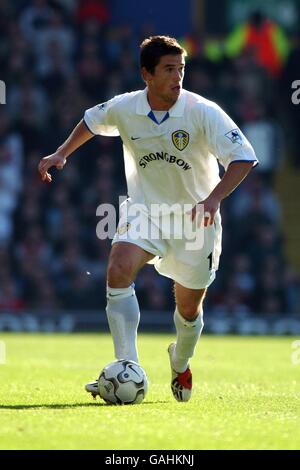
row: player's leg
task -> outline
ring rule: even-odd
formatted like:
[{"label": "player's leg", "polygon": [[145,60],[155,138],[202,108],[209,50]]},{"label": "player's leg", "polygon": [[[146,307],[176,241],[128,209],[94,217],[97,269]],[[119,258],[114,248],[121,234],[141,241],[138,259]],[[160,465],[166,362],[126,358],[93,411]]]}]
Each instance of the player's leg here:
[{"label": "player's leg", "polygon": [[164,257],[160,258],[155,264],[157,271],[161,274],[174,279],[175,283],[176,308],[174,318],[177,334],[176,343],[171,344],[168,348],[172,372],[172,379],[171,386],[174,397],[180,401],[187,401],[191,395],[192,376],[188,366],[189,360],[193,355],[198,340],[202,331],[203,325],[202,303],[208,286],[214,281],[216,272],[218,268],[221,249],[221,221],[220,214],[216,212],[214,224],[204,229],[203,245],[201,249],[188,249],[186,239],[170,241],[171,248]]},{"label": "player's leg", "polygon": [[151,260],[154,256],[133,243],[122,242],[118,242],[113,244],[109,258],[107,276],[107,305],[106,310],[108,321],[114,344],[115,356],[118,359],[128,359],[138,362],[137,346],[136,342],[137,336],[137,331],[140,315],[139,307],[133,283],[138,272],[147,262]]},{"label": "player's leg", "polygon": [[[135,293],[133,282],[139,270],[150,260],[155,256],[147,252],[135,244],[123,242],[117,242],[113,244],[109,258],[107,276],[107,305],[106,310],[110,329],[113,339],[116,359],[129,359],[138,362],[138,358],[136,340],[140,314],[138,303]],[[90,392],[94,398],[99,395],[98,380],[86,384],[85,390]]]},{"label": "player's leg", "polygon": [[201,334],[203,326],[203,316],[202,303],[207,289],[188,289],[176,282],[175,287],[176,307],[174,315],[174,321],[176,328],[177,335],[176,342],[171,344],[168,349],[169,353],[172,372],[172,379],[171,386],[174,397],[179,401],[187,401],[190,399],[192,390],[192,375],[189,366],[189,359],[193,356],[195,348]]},{"label": "player's leg", "polygon": [[174,321],[177,333],[176,346],[173,353],[173,358],[175,369],[179,372],[185,371],[188,365],[189,359],[193,356],[196,345],[202,331],[203,325],[203,301],[206,293],[206,289],[189,289],[176,282],[175,285],[175,289],[176,307],[174,315]]}]

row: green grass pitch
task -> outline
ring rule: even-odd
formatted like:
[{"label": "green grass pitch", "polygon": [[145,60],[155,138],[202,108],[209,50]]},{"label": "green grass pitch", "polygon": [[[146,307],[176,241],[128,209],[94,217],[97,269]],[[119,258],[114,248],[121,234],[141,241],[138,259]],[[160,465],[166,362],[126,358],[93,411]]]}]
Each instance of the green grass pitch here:
[{"label": "green grass pitch", "polygon": [[6,345],[6,364],[0,364],[0,449],[7,449],[171,449],[300,449],[300,365],[291,363],[292,343],[297,338],[253,337],[215,337],[203,335],[192,363],[194,387],[191,402],[178,404],[173,398],[169,386],[170,374],[166,350],[173,337],[168,335],[139,334],[140,360],[148,375],[150,385],[148,394],[142,404],[130,406],[108,406],[98,398],[95,402],[84,390],[85,383],[96,378],[101,368],[113,359],[112,339],[107,335],[52,335],[0,333],[0,340]]}]

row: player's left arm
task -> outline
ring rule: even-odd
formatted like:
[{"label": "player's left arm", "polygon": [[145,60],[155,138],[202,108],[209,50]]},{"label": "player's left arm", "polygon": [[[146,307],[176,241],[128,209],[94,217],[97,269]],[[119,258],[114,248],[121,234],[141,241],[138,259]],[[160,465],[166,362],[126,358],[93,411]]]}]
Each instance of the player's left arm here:
[{"label": "player's left arm", "polygon": [[[207,226],[213,224],[215,214],[218,210],[223,199],[230,195],[249,173],[256,162],[251,161],[249,162],[245,161],[241,162],[237,162],[233,161],[228,167],[221,180],[208,197],[204,200],[198,203],[197,205],[202,204],[203,206],[205,216],[204,219],[204,225]],[[193,209],[194,213],[192,216],[194,218],[197,209],[196,207]]]},{"label": "player's left arm", "polygon": [[212,103],[202,108],[202,118],[199,124],[203,127],[207,143],[212,153],[219,161],[226,170],[221,180],[205,200],[200,201],[194,208],[192,212],[193,219],[201,203],[204,210],[204,226],[212,225],[214,221],[214,217],[220,206],[221,201],[229,195],[244,179],[253,167],[257,165],[258,161],[253,148],[250,143],[235,123],[218,105]]}]

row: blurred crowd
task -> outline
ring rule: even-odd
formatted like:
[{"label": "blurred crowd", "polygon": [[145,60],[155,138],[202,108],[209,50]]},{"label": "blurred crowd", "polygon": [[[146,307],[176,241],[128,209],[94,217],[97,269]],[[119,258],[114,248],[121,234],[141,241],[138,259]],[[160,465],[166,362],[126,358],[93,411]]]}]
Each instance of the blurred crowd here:
[{"label": "blurred crowd", "polygon": [[[123,92],[143,88],[139,73],[139,42],[148,35],[164,33],[147,24],[141,25],[141,30],[133,33],[128,25],[113,27],[110,19],[109,2],[91,0],[79,1],[65,0],[50,2],[45,0],[17,1],[0,0],[0,77],[7,85],[7,105],[0,105],[0,312],[30,310],[42,311],[103,309],[105,305],[105,279],[110,240],[100,241],[96,236],[96,208],[101,203],[112,203],[117,207],[119,195],[126,195],[121,142],[115,138],[94,138],[71,156],[63,172],[53,171],[53,183],[47,186],[38,179],[37,166],[40,158],[55,151],[82,117],[85,109]],[[180,40],[188,46],[190,57],[187,64],[185,87],[219,103],[241,127],[255,148],[261,164],[224,203],[222,210],[224,233],[221,267],[206,299],[206,310],[237,315],[256,313],[296,313],[299,306],[299,280],[284,257],[284,242],[281,231],[281,208],[273,187],[275,176],[287,151],[284,122],[288,113],[280,101],[281,83],[288,78],[292,66],[290,60],[298,53],[287,47],[276,64],[262,61],[255,53],[255,42],[258,38],[250,36],[252,47],[233,47],[233,35],[228,37],[222,52],[213,44],[188,35]],[[173,310],[172,281],[157,274],[152,266],[146,266],[138,276],[136,287],[141,309]],[[251,19],[254,25],[265,20],[256,16]]]}]

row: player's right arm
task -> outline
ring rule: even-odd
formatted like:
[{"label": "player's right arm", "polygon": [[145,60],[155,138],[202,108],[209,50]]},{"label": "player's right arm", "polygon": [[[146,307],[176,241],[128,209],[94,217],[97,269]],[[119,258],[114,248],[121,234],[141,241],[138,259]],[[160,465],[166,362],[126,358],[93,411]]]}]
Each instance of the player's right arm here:
[{"label": "player's right arm", "polygon": [[87,127],[84,121],[82,119],[74,129],[70,135],[67,139],[54,153],[43,158],[41,160],[39,163],[38,168],[42,181],[48,182],[52,182],[52,177],[48,171],[51,167],[55,167],[60,170],[63,168],[69,155],[70,155],[83,144],[95,136]]},{"label": "player's right arm", "polygon": [[38,167],[42,181],[51,182],[52,180],[50,173],[47,171],[53,166],[58,169],[62,169],[66,162],[68,156],[83,144],[95,135],[112,136],[119,136],[119,132],[116,120],[116,112],[114,112],[115,105],[122,101],[128,94],[122,94],[124,95],[119,95],[104,103],[95,106],[85,111],[84,117],[78,124],[64,143],[52,154],[43,158],[40,162]]}]

